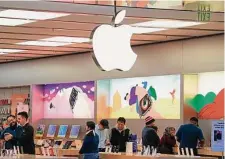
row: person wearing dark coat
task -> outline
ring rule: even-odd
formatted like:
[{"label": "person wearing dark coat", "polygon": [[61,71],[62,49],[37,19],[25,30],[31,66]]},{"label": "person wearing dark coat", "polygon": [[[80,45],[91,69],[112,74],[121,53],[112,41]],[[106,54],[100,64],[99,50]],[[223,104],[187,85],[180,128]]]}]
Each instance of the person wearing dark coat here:
[{"label": "person wearing dark coat", "polygon": [[[126,129],[126,119],[123,117],[119,117],[117,121],[117,124],[115,128],[112,128],[111,132],[110,143],[113,147],[113,150],[111,151],[125,152],[126,150],[126,142],[130,141],[129,140],[130,135],[130,131],[127,127]],[[114,150],[114,147],[116,147],[116,150]]]},{"label": "person wearing dark coat", "polygon": [[99,137],[95,131],[95,123],[91,121],[88,121],[86,124],[86,131],[87,131],[85,136],[83,142],[82,146],[79,152],[79,153],[83,155],[83,159],[99,159],[99,152],[98,148],[99,142]]},{"label": "person wearing dark coat", "polygon": [[173,147],[177,146],[176,145],[175,132],[175,128],[173,127],[167,127],[165,130],[165,131],[161,139],[159,148],[159,152],[162,154],[173,154]]},{"label": "person wearing dark coat", "polygon": [[17,117],[17,121],[22,127],[22,133],[18,138],[19,146],[20,146],[24,149],[22,149],[24,154],[31,154],[35,155],[35,151],[34,136],[34,129],[29,123],[28,117],[28,113],[26,112],[21,112],[19,113],[18,113]]},{"label": "person wearing dark coat", "polygon": [[144,147],[148,147],[149,145],[151,149],[151,147],[157,148],[159,146],[160,140],[159,135],[158,137],[157,130],[158,128],[154,125],[155,119],[149,116],[145,119],[146,126],[143,128],[142,133],[142,146]]}]

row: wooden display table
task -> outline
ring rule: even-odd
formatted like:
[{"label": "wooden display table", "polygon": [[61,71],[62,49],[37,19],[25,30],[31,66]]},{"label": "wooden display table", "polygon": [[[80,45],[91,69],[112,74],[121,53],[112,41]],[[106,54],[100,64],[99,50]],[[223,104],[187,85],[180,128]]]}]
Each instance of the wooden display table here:
[{"label": "wooden display table", "polygon": [[[64,156],[72,156],[75,157],[73,156],[78,157],[79,155],[79,150],[77,149],[62,149],[58,148],[60,149],[56,149],[57,153],[57,155],[61,157]],[[41,155],[41,148],[37,148],[36,146],[35,151],[36,155]]]},{"label": "wooden display table", "polygon": [[184,159],[191,159],[189,158],[196,159],[194,158],[198,159],[196,158],[205,159],[217,159],[213,157],[189,157],[183,156],[167,155],[162,155],[162,154],[156,157],[146,156],[139,155],[135,154],[133,155],[129,155],[122,153],[124,154],[114,154],[100,153],[100,159],[177,159],[175,158]]},{"label": "wooden display table", "polygon": [[[100,159],[173,159],[177,158],[184,159],[192,158],[209,159],[216,159],[218,158],[210,157],[187,157],[183,156],[185,157],[179,156],[180,157],[173,155],[165,155],[161,154],[161,155],[156,157],[146,156],[142,156],[137,154],[129,155],[128,155],[124,153],[100,153]],[[75,149],[58,149],[58,156],[74,156],[78,157],[79,155],[79,150]]]},{"label": "wooden display table", "polygon": [[77,149],[60,149],[56,150],[58,151],[58,156],[77,156],[75,157],[79,156],[79,150]]},{"label": "wooden display table", "polygon": [[223,154],[222,152],[214,152],[210,149],[212,148],[207,147],[209,148],[205,147],[207,148],[199,149],[198,148],[198,153],[199,155],[212,156],[216,156],[220,157],[224,155]]},{"label": "wooden display table", "polygon": [[[12,156],[8,156],[0,157],[0,158],[5,159],[37,159],[35,158],[39,159],[37,158],[42,159],[49,159],[47,158],[51,159],[55,159],[53,158],[60,159],[66,159],[70,158],[70,157],[63,157],[52,156],[48,156],[34,155],[28,155],[22,154],[24,155],[20,154],[22,155]],[[77,157],[71,157],[72,158],[75,159],[79,159]]]},{"label": "wooden display table", "polygon": [[[198,149],[198,155],[203,156],[215,156],[219,157],[223,156],[222,152],[213,152],[210,147],[203,147],[205,148]],[[174,152],[177,153],[177,148],[174,148]]]}]

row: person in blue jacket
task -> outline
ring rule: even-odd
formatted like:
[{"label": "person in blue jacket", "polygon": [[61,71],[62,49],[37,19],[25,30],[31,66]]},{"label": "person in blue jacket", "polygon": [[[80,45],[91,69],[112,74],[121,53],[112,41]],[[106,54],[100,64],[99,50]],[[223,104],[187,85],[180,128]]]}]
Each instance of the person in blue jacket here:
[{"label": "person in blue jacket", "polygon": [[11,115],[7,117],[7,122],[9,125],[9,127],[8,127],[3,131],[1,135],[1,139],[4,139],[5,141],[5,149],[13,149],[14,146],[19,146],[18,143],[18,138],[21,136],[22,132],[22,127],[18,125],[16,119],[14,115]]},{"label": "person in blue jacket", "polygon": [[99,142],[99,136],[95,133],[94,129],[95,131],[95,123],[91,121],[88,121],[86,124],[86,131],[87,131],[85,136],[83,142],[81,149],[80,149],[79,153],[83,155],[83,159],[99,159],[99,152],[98,148]]}]

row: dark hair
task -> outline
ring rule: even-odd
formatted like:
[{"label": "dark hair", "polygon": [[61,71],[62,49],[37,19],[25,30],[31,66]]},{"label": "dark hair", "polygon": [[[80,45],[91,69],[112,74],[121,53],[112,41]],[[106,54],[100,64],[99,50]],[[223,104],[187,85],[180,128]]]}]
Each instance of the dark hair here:
[{"label": "dark hair", "polygon": [[6,119],[9,120],[7,119],[11,117],[15,119],[16,117],[13,115],[9,115],[9,117],[8,115]]},{"label": "dark hair", "polygon": [[92,121],[88,121],[87,123],[86,121],[86,125],[89,129],[90,127],[90,130],[94,130],[95,128],[95,123]]},{"label": "dark hair", "polygon": [[155,122],[155,119],[153,119],[147,122],[146,121],[146,125],[149,125]]},{"label": "dark hair", "polygon": [[158,131],[158,127],[156,126],[152,126],[150,127],[156,131]]},{"label": "dark hair", "polygon": [[191,121],[197,122],[198,124],[198,119],[195,117],[191,117],[190,120]]},{"label": "dark hair", "polygon": [[28,119],[28,113],[24,111],[25,112],[21,112],[17,114],[21,116],[27,119],[26,120]]},{"label": "dark hair", "polygon": [[197,127],[199,127],[198,123],[198,119],[195,117],[191,117],[190,120],[190,122],[194,123]]},{"label": "dark hair", "polygon": [[117,122],[120,122],[125,124],[126,123],[126,119],[123,117],[119,117],[117,120]]},{"label": "dark hair", "polygon": [[103,127],[105,129],[109,129],[109,124],[108,120],[104,119],[103,118],[100,122],[100,123]]}]

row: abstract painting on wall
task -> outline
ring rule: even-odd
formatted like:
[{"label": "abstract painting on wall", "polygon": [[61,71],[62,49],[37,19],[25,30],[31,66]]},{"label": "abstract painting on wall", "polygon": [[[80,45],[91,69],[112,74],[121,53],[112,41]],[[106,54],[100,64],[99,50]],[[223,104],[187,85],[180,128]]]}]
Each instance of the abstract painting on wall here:
[{"label": "abstract painting on wall", "polygon": [[97,81],[97,119],[110,118],[117,118],[122,116],[129,119],[138,119],[146,117],[150,115],[151,116],[157,119],[180,119],[180,75],[168,75],[166,76],[140,77],[136,78],[113,79],[109,80],[101,80]]},{"label": "abstract painting on wall", "polygon": [[224,72],[222,71],[220,72],[212,72],[202,73],[196,74],[184,75],[184,117],[188,118],[189,117],[194,115],[194,114],[200,119],[223,119],[224,117]]},{"label": "abstract painting on wall", "polygon": [[44,86],[44,118],[94,118],[94,93],[95,89],[94,85],[94,81],[88,81],[86,82],[65,83],[59,84],[49,84]]}]

